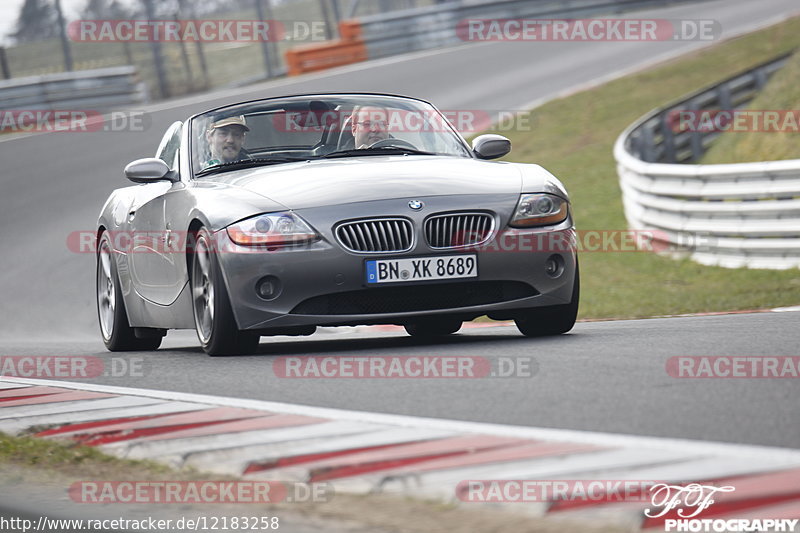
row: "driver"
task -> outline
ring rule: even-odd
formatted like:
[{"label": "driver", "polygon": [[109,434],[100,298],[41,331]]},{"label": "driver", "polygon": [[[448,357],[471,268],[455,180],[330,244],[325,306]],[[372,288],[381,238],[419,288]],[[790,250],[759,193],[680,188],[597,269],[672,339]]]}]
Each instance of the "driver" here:
[{"label": "driver", "polygon": [[363,149],[368,148],[381,141],[392,138],[388,131],[388,111],[386,108],[374,106],[356,106],[351,115],[351,128],[355,143],[356,149]]},{"label": "driver", "polygon": [[246,133],[250,131],[243,116],[235,116],[218,120],[210,125],[206,133],[206,140],[208,144],[210,155],[210,159],[204,163],[204,168],[216,165],[250,158],[249,154],[243,149]]}]

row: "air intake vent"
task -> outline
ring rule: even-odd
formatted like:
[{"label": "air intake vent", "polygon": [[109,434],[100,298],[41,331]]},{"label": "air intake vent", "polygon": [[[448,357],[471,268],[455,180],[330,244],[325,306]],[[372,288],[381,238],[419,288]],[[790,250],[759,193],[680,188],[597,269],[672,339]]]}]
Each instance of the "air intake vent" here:
[{"label": "air intake vent", "polygon": [[413,244],[413,225],[409,220],[402,218],[382,218],[356,221],[343,223],[336,228],[335,233],[340,244],[349,251],[361,253],[373,253],[402,252],[410,250]]},{"label": "air intake vent", "polygon": [[312,315],[361,315],[399,313],[451,309],[513,301],[539,294],[532,286],[522,282],[498,281],[483,281],[481,282],[468,282],[414,285],[399,287],[385,287],[316,296],[302,302],[289,312],[293,314]]},{"label": "air intake vent", "polygon": [[494,220],[490,214],[484,213],[453,213],[430,217],[425,223],[425,233],[427,241],[430,247],[439,249],[454,248],[482,244],[488,240],[493,230]]}]

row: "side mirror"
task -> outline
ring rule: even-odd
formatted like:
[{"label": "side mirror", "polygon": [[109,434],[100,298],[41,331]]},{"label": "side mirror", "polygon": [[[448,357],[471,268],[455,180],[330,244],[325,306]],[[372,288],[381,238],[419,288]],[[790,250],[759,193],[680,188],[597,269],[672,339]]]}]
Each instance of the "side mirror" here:
[{"label": "side mirror", "polygon": [[509,139],[500,135],[492,134],[485,134],[479,136],[473,140],[472,147],[473,151],[479,159],[495,159],[503,156],[507,154],[511,151],[511,143]]},{"label": "side mirror", "polygon": [[126,166],[124,172],[126,177],[131,181],[137,183],[147,183],[164,180],[173,181],[177,181],[177,176],[172,172],[167,164],[160,159],[154,158],[146,158],[134,161]]}]

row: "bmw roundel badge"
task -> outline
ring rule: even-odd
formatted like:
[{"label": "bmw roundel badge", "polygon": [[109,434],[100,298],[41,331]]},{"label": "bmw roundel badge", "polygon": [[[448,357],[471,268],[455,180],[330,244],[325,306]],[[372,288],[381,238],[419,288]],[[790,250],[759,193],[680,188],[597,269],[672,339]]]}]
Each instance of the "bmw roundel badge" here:
[{"label": "bmw roundel badge", "polygon": [[424,205],[423,202],[417,200],[413,200],[408,202],[408,204],[411,209],[415,211],[418,211],[422,209]]}]

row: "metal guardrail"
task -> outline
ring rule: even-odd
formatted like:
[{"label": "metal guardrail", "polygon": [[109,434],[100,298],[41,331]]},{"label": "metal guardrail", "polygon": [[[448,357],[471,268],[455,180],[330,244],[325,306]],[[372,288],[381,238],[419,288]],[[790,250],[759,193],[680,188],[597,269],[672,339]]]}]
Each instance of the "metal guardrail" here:
[{"label": "metal guardrail", "polygon": [[143,104],[149,102],[149,96],[146,84],[139,80],[136,68],[132,66],[124,66],[111,68],[79,71],[11,79],[0,81],[0,109],[7,110],[35,109],[52,110],[81,110],[104,111],[120,107]]},{"label": "metal guardrail", "polygon": [[287,72],[292,75],[393,55],[448,46],[463,42],[459,36],[458,25],[468,19],[563,18],[578,18],[592,15],[617,13],[654,6],[663,6],[700,0],[456,0],[423,7],[390,12],[342,21],[340,25],[340,40],[331,42],[294,48],[286,52]]},{"label": "metal guardrail", "polygon": [[704,89],[683,97],[677,102],[650,113],[643,119],[638,122],[628,138],[627,146],[630,152],[639,156],[643,161],[662,163],[682,163],[698,161],[710,145],[721,133],[712,129],[705,131],[676,131],[676,119],[681,111],[699,111],[730,110],[745,106],[761,91],[771,76],[785,65],[791,54],[786,54],[777,59],[772,60],[709,88]]},{"label": "metal guardrail", "polygon": [[370,59],[378,58],[402,53],[451,45],[462,42],[456,31],[458,24],[465,19],[553,18],[575,18],[589,15],[615,13],[652,6],[660,6],[679,3],[675,0],[570,0],[565,1],[543,0],[517,0],[473,1],[455,0],[436,5],[360,18],[361,32]]},{"label": "metal guardrail", "polygon": [[687,255],[699,263],[734,268],[782,269],[800,267],[800,159],[767,162],[703,165],[685,163],[698,161],[720,132],[676,131],[674,118],[678,112],[686,110],[729,110],[742,107],[749,103],[775,72],[785,65],[788,54],[648,113],[628,128],[617,139],[614,149],[626,217],[631,228],[653,230],[669,249],[679,255]]}]

